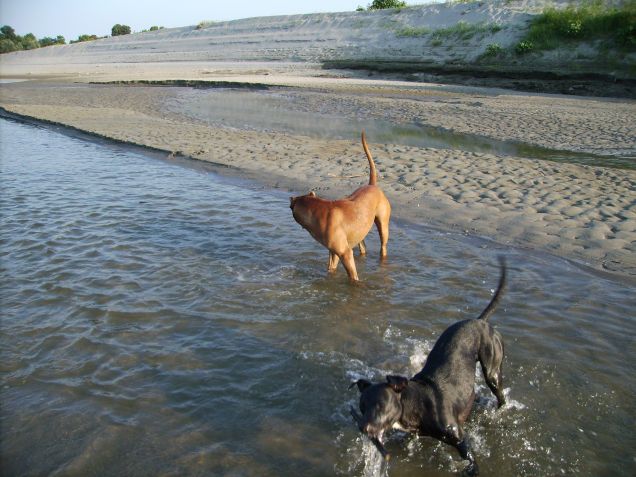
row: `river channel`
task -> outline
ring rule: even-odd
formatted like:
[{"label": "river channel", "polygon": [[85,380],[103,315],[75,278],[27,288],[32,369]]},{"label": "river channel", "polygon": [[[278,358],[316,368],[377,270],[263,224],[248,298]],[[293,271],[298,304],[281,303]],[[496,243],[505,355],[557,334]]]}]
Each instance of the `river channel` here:
[{"label": "river channel", "polygon": [[478,376],[478,401],[466,427],[483,475],[634,475],[636,468],[634,348],[636,296],[631,286],[554,257],[395,220],[392,224],[388,262],[379,263],[377,234],[371,232],[368,258],[356,259],[363,284],[352,287],[342,268],[332,277],[326,274],[327,252],[291,219],[287,194],[224,176],[195,161],[164,160],[141,150],[61,133],[48,128],[0,120],[1,211],[0,250],[1,474],[6,475],[221,475],[244,476],[455,475],[464,466],[452,448],[431,439],[394,434],[387,445],[394,458],[383,469],[369,444],[359,434],[348,412],[359,396],[347,386],[357,378],[381,379],[390,372],[410,376],[420,369],[437,336],[452,322],[477,316],[489,299],[498,279],[497,255],[505,255],[509,266],[509,289],[491,320],[505,339],[504,381],[509,404],[496,412],[493,397]]}]

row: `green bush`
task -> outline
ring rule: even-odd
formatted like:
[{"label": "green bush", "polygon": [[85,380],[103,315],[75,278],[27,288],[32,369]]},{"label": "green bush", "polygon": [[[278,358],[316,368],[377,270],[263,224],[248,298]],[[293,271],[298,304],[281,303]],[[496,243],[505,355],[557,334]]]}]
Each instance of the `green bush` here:
[{"label": "green bush", "polygon": [[392,9],[393,8],[402,8],[406,7],[406,2],[398,0],[373,0],[371,4],[368,6],[368,10]]},{"label": "green bush", "polygon": [[197,30],[208,28],[216,23],[215,21],[201,21],[196,27]]},{"label": "green bush", "polygon": [[112,36],[117,36],[130,34],[131,33],[131,29],[128,25],[115,24],[112,28],[111,32]]},{"label": "green bush", "polygon": [[76,43],[89,41],[93,41],[99,39],[99,37],[98,36],[93,34],[93,35],[84,34],[78,36],[77,40],[71,40],[70,43]]},{"label": "green bush", "polygon": [[14,51],[21,50],[22,48],[20,44],[17,44],[13,41],[7,38],[0,38],[0,54],[2,53],[6,53]]},{"label": "green bush", "polygon": [[59,44],[66,44],[64,36],[58,35],[56,38],[46,37],[39,39],[38,42],[40,47],[44,47]]},{"label": "green bush", "polygon": [[40,47],[45,47],[50,46],[56,44],[54,39],[50,37],[44,37],[40,39],[39,42]]},{"label": "green bush", "polygon": [[39,44],[37,39],[36,38],[32,33],[28,33],[22,37],[20,42],[24,50],[27,50],[39,48]]},{"label": "green bush", "polygon": [[515,52],[520,55],[522,55],[531,52],[535,48],[534,44],[530,41],[526,40],[527,41],[522,41],[518,43],[515,47]]},{"label": "green bush", "polygon": [[498,56],[504,52],[504,50],[500,44],[496,43],[490,43],[492,44],[488,44],[485,51],[484,56],[489,57],[491,57]]}]

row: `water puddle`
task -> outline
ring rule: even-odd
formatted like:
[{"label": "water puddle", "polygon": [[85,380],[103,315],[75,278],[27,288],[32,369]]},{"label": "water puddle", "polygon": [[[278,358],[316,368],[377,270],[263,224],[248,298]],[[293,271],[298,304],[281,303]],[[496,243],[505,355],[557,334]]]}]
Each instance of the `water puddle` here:
[{"label": "water puddle", "polygon": [[178,95],[166,104],[167,110],[188,116],[215,126],[262,131],[274,131],[323,139],[350,139],[358,136],[362,129],[376,142],[443,149],[453,149],[471,152],[570,163],[627,169],[636,169],[636,162],[633,157],[604,156],[577,152],[555,150],[518,142],[497,140],[476,135],[464,134],[416,123],[398,124],[392,121],[370,118],[347,117],[303,111],[301,98],[282,89],[273,89],[265,91],[250,91],[228,88],[198,89],[182,88]]}]

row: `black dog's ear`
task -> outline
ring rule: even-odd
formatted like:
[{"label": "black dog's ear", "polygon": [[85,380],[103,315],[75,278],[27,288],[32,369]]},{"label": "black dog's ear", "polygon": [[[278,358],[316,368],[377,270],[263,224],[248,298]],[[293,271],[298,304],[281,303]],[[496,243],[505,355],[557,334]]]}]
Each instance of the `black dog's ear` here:
[{"label": "black dog's ear", "polygon": [[395,392],[399,393],[405,389],[408,385],[408,379],[404,377],[400,376],[392,375],[387,375],[386,378],[388,384]]},{"label": "black dog's ear", "polygon": [[349,387],[350,390],[356,384],[358,388],[361,393],[366,389],[372,385],[373,384],[369,381],[365,379],[360,379],[352,383]]}]

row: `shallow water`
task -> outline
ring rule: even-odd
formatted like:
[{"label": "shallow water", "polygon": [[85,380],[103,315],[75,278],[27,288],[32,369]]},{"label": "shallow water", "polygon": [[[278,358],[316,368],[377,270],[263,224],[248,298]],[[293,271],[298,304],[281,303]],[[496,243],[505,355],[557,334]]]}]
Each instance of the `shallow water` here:
[{"label": "shallow water", "polygon": [[628,169],[636,168],[634,157],[602,156],[591,154],[545,148],[521,142],[503,141],[477,135],[465,134],[417,123],[403,123],[366,117],[366,113],[360,111],[349,113],[356,115],[347,117],[326,112],[305,110],[302,95],[297,95],[283,88],[266,91],[222,88],[203,89],[199,88],[179,88],[177,95],[165,104],[168,111],[177,112],[217,126],[264,131],[275,131],[324,139],[350,139],[359,135],[364,129],[375,142],[444,149],[448,149],[532,159]]},{"label": "shallow water", "polygon": [[480,399],[466,427],[484,475],[634,475],[635,463],[634,294],[629,286],[590,273],[561,259],[393,221],[387,264],[378,263],[375,231],[368,238],[369,258],[356,260],[363,285],[351,287],[342,268],[333,276],[326,275],[327,254],[291,219],[287,195],[218,176],[196,162],[167,162],[127,148],[63,135],[51,130],[1,120],[1,228],[0,236],[1,296],[1,470],[3,475],[380,475],[452,475],[464,467],[451,448],[430,439],[393,435],[387,446],[394,456],[386,470],[374,450],[358,433],[347,410],[358,398],[348,383],[360,377],[379,379],[389,372],[410,375],[419,370],[436,337],[453,321],[476,316],[486,304],[498,279],[496,256],[503,253],[509,262],[509,289],[492,320],[506,341],[505,384],[510,404],[499,412],[481,378],[477,382]]}]

